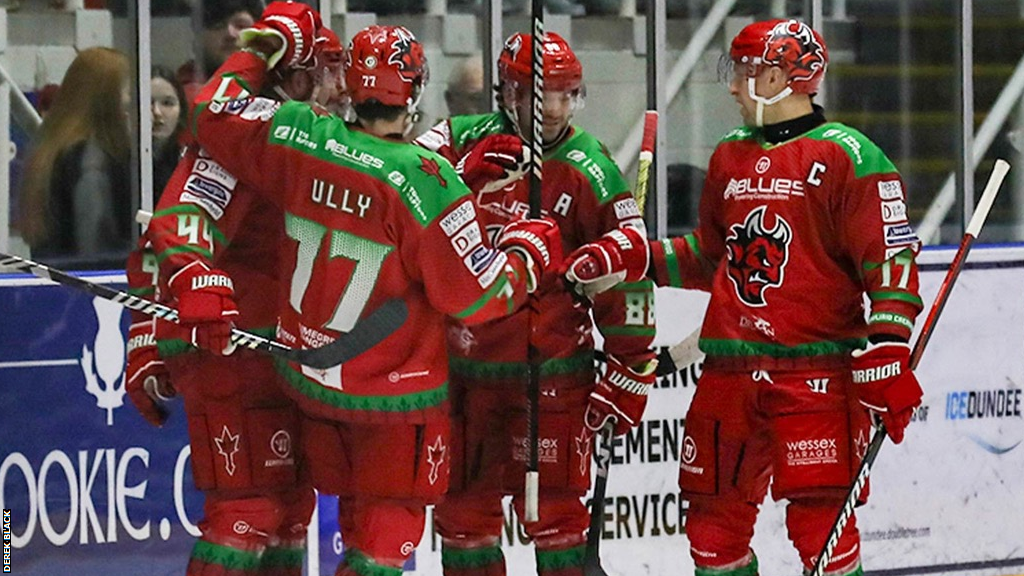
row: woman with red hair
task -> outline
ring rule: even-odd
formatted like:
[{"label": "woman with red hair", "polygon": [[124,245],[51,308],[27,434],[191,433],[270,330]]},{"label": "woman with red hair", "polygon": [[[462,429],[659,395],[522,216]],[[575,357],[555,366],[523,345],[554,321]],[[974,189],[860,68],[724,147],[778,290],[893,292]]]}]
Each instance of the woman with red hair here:
[{"label": "woman with red hair", "polygon": [[104,252],[121,253],[120,260],[131,247],[131,193],[129,176],[130,140],[127,106],[129,99],[129,63],[124,54],[112,48],[95,47],[80,52],[69,68],[41,126],[38,138],[28,159],[21,191],[18,229],[37,257],[95,256]]}]

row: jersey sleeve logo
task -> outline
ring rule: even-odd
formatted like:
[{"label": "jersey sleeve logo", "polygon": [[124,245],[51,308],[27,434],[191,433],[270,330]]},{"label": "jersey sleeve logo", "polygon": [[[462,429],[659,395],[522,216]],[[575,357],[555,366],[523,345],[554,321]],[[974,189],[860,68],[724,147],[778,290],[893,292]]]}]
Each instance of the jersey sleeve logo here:
[{"label": "jersey sleeve logo", "polygon": [[767,288],[781,286],[784,278],[784,269],[788,260],[789,248],[792,238],[792,227],[780,216],[776,214],[774,226],[770,229],[765,228],[765,220],[766,206],[759,206],[750,212],[743,223],[731,225],[726,241],[727,257],[727,273],[741,301],[751,307],[762,307],[767,305],[764,293]]},{"label": "jersey sleeve logo", "polygon": [[421,164],[420,169],[429,176],[435,177],[443,188],[447,188],[447,180],[442,176],[439,163],[433,159],[421,156]]}]

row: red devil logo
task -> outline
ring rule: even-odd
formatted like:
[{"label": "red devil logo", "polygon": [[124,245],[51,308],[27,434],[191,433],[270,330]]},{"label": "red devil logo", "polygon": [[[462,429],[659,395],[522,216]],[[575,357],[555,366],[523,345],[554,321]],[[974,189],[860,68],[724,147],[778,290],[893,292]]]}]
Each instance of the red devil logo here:
[{"label": "red devil logo", "polygon": [[404,27],[399,26],[394,28],[394,35],[395,39],[391,46],[391,53],[388,58],[388,64],[395,66],[401,79],[405,82],[412,82],[416,79],[420,65],[416,54],[413,53],[413,44],[415,40],[414,36]]},{"label": "red devil logo", "polygon": [[726,239],[726,247],[728,256],[727,273],[734,286],[741,301],[752,307],[762,307],[767,304],[763,293],[767,288],[781,286],[788,257],[789,247],[792,237],[791,226],[780,216],[776,215],[774,228],[766,229],[764,221],[767,206],[760,206],[751,211],[742,224],[735,224],[730,227],[730,234]]},{"label": "red devil logo", "polygon": [[823,47],[816,39],[810,27],[805,23],[795,20],[788,20],[775,25],[769,34],[766,44],[763,61],[781,66],[787,71],[790,81],[808,81],[819,71],[824,67],[825,63]]}]

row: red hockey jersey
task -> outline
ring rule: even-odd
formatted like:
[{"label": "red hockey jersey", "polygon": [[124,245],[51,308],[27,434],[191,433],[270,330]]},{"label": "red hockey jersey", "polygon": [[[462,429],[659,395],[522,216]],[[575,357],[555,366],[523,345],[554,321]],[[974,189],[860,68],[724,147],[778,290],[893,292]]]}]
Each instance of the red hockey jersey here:
[{"label": "red hockey jersey", "polygon": [[[711,298],[701,333],[700,348],[710,356],[808,357],[844,355],[871,334],[890,334],[907,340],[922,307],[915,259],[920,243],[908,221],[903,182],[893,164],[876,145],[856,130],[838,123],[826,123],[796,138],[775,145],[764,142],[748,127],[739,128],[726,135],[712,156],[700,204],[698,228],[688,236],[652,242],[657,284],[710,290]],[[865,314],[864,295],[871,301]]]},{"label": "red hockey jersey", "polygon": [[[221,269],[232,278],[240,314],[236,323],[241,329],[272,336],[277,317],[278,287],[278,251],[284,239],[283,215],[275,205],[259,196],[194,144],[186,150],[157,205],[146,234],[151,243],[159,265],[163,294],[167,294],[165,282],[182,268],[196,260],[204,261],[212,268]],[[161,337],[161,349],[166,355],[185,342],[170,342]]]},{"label": "red hockey jersey", "polygon": [[[546,277],[530,312],[526,310],[476,327],[452,326],[452,369],[485,378],[525,375],[527,356],[527,334],[543,362],[540,374],[592,370],[593,347],[592,322],[586,307],[576,305],[560,278]],[[628,184],[602,144],[592,135],[574,126],[571,133],[561,143],[544,153],[541,207],[542,215],[552,217],[560,226],[565,254],[623,225],[644,226]],[[605,351],[628,364],[636,364],[654,357],[650,347],[654,337],[653,285],[648,281],[622,284],[595,298],[593,316],[605,340]],[[439,152],[454,164],[485,136],[497,133],[514,134],[513,126],[502,112],[458,117],[442,122],[416,140],[420,145]],[[526,177],[497,191],[478,195],[477,205],[490,236],[511,220],[525,216],[529,209],[529,185]]]},{"label": "red hockey jersey", "polygon": [[411,144],[382,139],[354,130],[340,119],[316,114],[308,105],[298,102],[279,103],[261,98],[244,98],[261,85],[266,65],[252,53],[235,53],[200,93],[193,118],[199,143],[229,171],[283,208],[285,237],[279,248],[283,286],[277,339],[294,347],[319,347],[392,298],[403,298],[409,310],[407,322],[383,342],[346,364],[322,371],[294,364],[281,368],[295,396],[308,412],[339,420],[417,422],[443,417],[447,396],[447,364],[444,351],[444,321],[449,315],[474,324],[508,314],[525,301],[526,273],[520,261],[492,248],[481,227],[470,193],[445,158]]}]

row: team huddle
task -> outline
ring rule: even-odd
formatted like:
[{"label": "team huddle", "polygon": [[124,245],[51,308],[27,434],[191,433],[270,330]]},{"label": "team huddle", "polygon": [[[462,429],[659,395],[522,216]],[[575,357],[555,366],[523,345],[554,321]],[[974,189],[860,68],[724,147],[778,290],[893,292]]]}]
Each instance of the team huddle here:
[{"label": "team huddle", "polygon": [[[188,576],[301,575],[315,492],[337,495],[344,556],[336,575],[397,576],[423,534],[426,506],[433,505],[446,576],[503,576],[501,497],[511,494],[516,513],[524,518],[523,476],[530,459],[529,418],[536,418],[539,442],[570,446],[605,428],[622,435],[639,423],[655,378],[654,285],[683,287],[712,293],[699,344],[707,356],[695,398],[687,413],[678,486],[689,503],[686,530],[697,575],[754,576],[759,570],[750,543],[757,511],[768,490],[787,503],[787,531],[807,571],[813,566],[858,466],[873,414],[881,418],[892,440],[899,442],[922,392],[908,365],[910,335],[921,306],[915,261],[919,243],[907,221],[902,179],[886,156],[859,131],[827,120],[812,102],[829,60],[822,37],[796,19],[759,22],[744,28],[731,43],[729,89],[742,110],[744,125],[725,136],[712,157],[695,231],[684,237],[650,240],[628,183],[599,140],[571,122],[584,97],[583,67],[566,40],[551,32],[544,36],[541,216],[530,218],[527,164],[532,100],[530,35],[512,34],[498,58],[497,112],[448,118],[418,137],[412,133],[428,71],[424,48],[404,26],[369,26],[343,46],[311,7],[274,1],[196,98],[190,124],[194,134],[127,265],[131,291],[176,307],[178,324],[133,314],[128,350],[127,388],[134,405],[155,426],[167,419],[165,399],[181,396],[187,421],[195,485],[206,496],[200,536],[188,561]],[[539,458],[538,521],[524,521],[542,576],[581,576],[590,515],[582,503],[591,483],[591,453],[552,449]],[[316,348],[356,329],[360,320],[396,298],[408,309],[404,323],[375,346],[341,365],[319,370],[233,347],[229,334],[235,326],[297,348]],[[825,573],[862,574],[858,530],[848,523]],[[785,447],[822,439],[829,448],[813,458],[787,453]],[[524,383],[532,371],[540,381],[539,403],[532,415]],[[602,335],[606,368],[595,369],[594,329]]]}]

